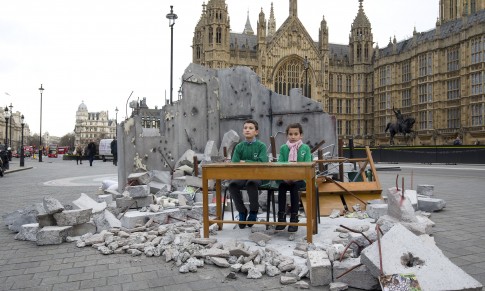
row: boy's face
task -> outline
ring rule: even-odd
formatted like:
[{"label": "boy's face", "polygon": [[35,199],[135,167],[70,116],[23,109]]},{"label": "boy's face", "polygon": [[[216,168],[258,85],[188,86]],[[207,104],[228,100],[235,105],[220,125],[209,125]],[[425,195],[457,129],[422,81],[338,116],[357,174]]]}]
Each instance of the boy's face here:
[{"label": "boy's face", "polygon": [[300,130],[297,128],[289,128],[287,136],[288,140],[292,143],[296,142],[302,139],[302,135],[300,134]]},{"label": "boy's face", "polygon": [[256,136],[258,135],[258,130],[256,130],[255,125],[252,123],[245,123],[243,129],[243,134],[246,139],[247,140],[251,140]]}]

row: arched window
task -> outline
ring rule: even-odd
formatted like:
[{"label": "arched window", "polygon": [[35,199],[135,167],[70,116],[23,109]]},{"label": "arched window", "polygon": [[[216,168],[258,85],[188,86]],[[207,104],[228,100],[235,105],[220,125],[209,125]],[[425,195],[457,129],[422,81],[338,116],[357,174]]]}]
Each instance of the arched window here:
[{"label": "arched window", "polygon": [[201,51],[200,46],[197,46],[196,49],[196,58],[199,59],[200,59],[201,55]]},{"label": "arched window", "polygon": [[213,42],[213,29],[214,28],[210,27],[209,28],[208,40],[209,44],[212,44]]},{"label": "arched window", "polygon": [[222,42],[222,28],[220,27],[219,26],[216,30],[216,43],[221,44]]},{"label": "arched window", "polygon": [[362,45],[363,44],[359,43],[357,45],[357,61],[362,61]]},{"label": "arched window", "polygon": [[[275,74],[275,79],[274,88],[275,92],[285,95],[289,95],[290,90],[294,88],[302,88],[302,93],[306,91],[304,90],[306,82],[305,73],[303,62],[300,58],[290,58],[280,66]],[[311,96],[311,70],[308,70],[308,94],[307,98]]]}]

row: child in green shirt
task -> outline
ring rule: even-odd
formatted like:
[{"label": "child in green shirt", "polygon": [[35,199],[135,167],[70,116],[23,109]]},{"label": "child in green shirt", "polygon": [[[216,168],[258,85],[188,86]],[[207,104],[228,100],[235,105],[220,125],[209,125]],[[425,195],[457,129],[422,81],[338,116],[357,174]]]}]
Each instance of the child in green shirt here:
[{"label": "child in green shirt", "polygon": [[[286,130],[287,138],[287,142],[280,147],[280,153],[278,158],[278,162],[311,162],[312,158],[311,151],[308,145],[302,142],[303,130],[300,123],[289,124]],[[290,208],[290,222],[298,222],[299,194],[299,189],[306,187],[305,181],[301,180],[296,181],[290,180],[280,181],[278,189],[278,222],[286,222],[286,192],[289,191],[291,203]],[[288,226],[288,232],[295,232],[298,230],[298,226]],[[276,230],[284,230],[286,226],[282,225],[276,226]]]},{"label": "child in green shirt", "polygon": [[[232,180],[229,184],[228,189],[236,207],[239,213],[239,221],[256,221],[259,207],[258,198],[258,187],[262,184],[262,180]],[[236,145],[231,161],[234,162],[268,162],[267,151],[266,145],[262,142],[256,139],[258,132],[258,123],[253,120],[245,120],[243,128],[243,133],[245,140]],[[244,187],[248,194],[250,206],[249,207],[249,213],[244,204],[241,191]],[[241,229],[245,228],[247,224],[238,224]],[[253,225],[249,224],[247,225],[250,227]]]}]

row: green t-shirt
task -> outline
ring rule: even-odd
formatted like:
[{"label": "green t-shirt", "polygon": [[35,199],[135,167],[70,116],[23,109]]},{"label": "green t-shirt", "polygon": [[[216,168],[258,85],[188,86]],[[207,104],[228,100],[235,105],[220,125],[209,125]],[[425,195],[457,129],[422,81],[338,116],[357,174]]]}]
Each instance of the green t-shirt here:
[{"label": "green t-shirt", "polygon": [[232,158],[232,162],[238,162],[242,161],[249,162],[268,162],[267,149],[266,145],[262,142],[258,140],[255,141],[250,143],[246,142],[248,141],[243,141],[236,145]]}]

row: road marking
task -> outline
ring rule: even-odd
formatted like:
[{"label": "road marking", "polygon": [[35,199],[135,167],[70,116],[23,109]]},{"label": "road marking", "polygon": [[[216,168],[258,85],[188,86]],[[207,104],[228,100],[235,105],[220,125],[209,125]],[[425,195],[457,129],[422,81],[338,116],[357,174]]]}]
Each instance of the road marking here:
[{"label": "road marking", "polygon": [[52,180],[42,183],[46,186],[64,187],[81,186],[102,186],[102,181],[107,180],[117,181],[117,175],[109,175],[103,174],[101,175],[81,176]]},{"label": "road marking", "polygon": [[426,166],[403,165],[398,164],[394,164],[392,165],[387,166],[389,167],[384,166],[380,166],[376,167],[376,170],[380,170],[378,169],[384,170],[388,168],[401,168],[422,169],[434,169],[453,170],[462,170],[481,171],[485,171],[485,168],[472,167],[468,168],[462,167],[453,167],[453,165],[439,166],[428,165]]}]

